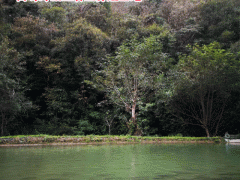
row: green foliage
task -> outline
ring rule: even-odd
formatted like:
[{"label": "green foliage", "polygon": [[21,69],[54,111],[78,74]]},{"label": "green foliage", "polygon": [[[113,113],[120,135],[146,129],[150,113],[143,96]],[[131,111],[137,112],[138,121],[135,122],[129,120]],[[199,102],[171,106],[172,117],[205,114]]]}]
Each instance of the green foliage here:
[{"label": "green foliage", "polygon": [[[2,124],[0,132],[6,134],[30,134],[34,133],[63,134],[116,134],[168,135],[180,133],[184,136],[189,135],[203,135],[202,130],[192,125],[183,125],[184,121],[193,122],[188,113],[192,107],[198,116],[202,118],[203,111],[197,103],[200,102],[209,107],[214,103],[213,109],[214,113],[218,111],[223,107],[226,114],[222,113],[222,132],[232,130],[235,134],[239,125],[239,104],[238,79],[240,51],[239,47],[239,0],[218,0],[205,1],[189,0],[147,1],[140,3],[82,3],[78,5],[74,3],[60,2],[39,3],[8,1],[3,0],[0,4],[0,104],[2,112],[0,116]],[[177,104],[184,109],[183,113],[170,114],[171,107],[165,105],[165,99],[170,98]],[[129,136],[129,141],[137,140]],[[88,141],[101,141],[93,138]],[[214,131],[210,130],[210,134],[214,136]]]},{"label": "green foliage", "polygon": [[185,27],[186,25],[186,21],[187,21],[191,18],[196,20],[197,21],[199,20],[200,12],[200,6],[203,2],[204,1],[192,0],[186,0],[184,1],[174,0],[163,1],[161,8],[161,13],[162,17],[166,20],[171,27],[172,29],[176,30],[180,30],[180,29]]},{"label": "green foliage", "polygon": [[188,56],[184,56],[180,57],[179,65],[179,69],[185,70],[189,70],[192,74],[189,74],[188,78],[189,77],[197,72],[199,72],[198,78],[199,77],[205,73],[219,71],[217,72],[222,72],[224,71],[229,73],[231,72],[238,71],[239,64],[234,58],[233,54],[232,54],[221,48],[220,44],[216,42],[214,42],[207,46],[205,45],[202,47],[196,45],[193,48],[192,55]]},{"label": "green foliage", "polygon": [[53,23],[62,24],[64,22],[66,15],[64,14],[66,14],[65,10],[61,7],[51,7],[53,8],[48,9],[50,8],[43,8],[41,12],[42,16],[47,20],[50,22],[48,23]]},{"label": "green foliage", "polygon": [[25,2],[17,3],[12,0],[8,0],[8,1],[2,3],[1,1],[0,4],[0,11],[1,19],[6,23],[13,23],[15,18],[24,17],[28,15],[38,16],[39,14],[38,10],[38,5],[35,3],[29,2]]},{"label": "green foliage", "polygon": [[154,109],[153,108],[155,105],[155,103],[149,103],[143,104],[143,102],[139,101],[141,102],[138,102],[139,111],[138,116],[138,126],[142,128],[141,129],[143,133],[143,135],[151,134],[155,132],[150,132],[152,131],[150,126],[152,119],[153,121],[151,114],[152,113],[150,109]]},{"label": "green foliage", "polygon": [[105,32],[106,32],[109,27],[107,26],[109,26],[107,22],[107,18],[111,10],[111,7],[106,3],[110,3],[108,2],[106,2],[102,4],[104,5],[98,5],[100,4],[93,5],[89,4],[87,5],[86,6],[90,7],[85,9],[88,9],[82,15],[87,21],[88,22]]},{"label": "green foliage", "polygon": [[8,134],[10,129],[10,124],[13,128],[18,125],[18,121],[14,121],[14,117],[16,117],[18,113],[28,111],[26,110],[32,107],[32,103],[28,101],[24,96],[22,84],[20,81],[20,74],[24,72],[24,68],[21,65],[19,58],[19,54],[11,45],[10,41],[6,37],[0,45],[0,62],[1,60],[0,67],[0,107],[1,127],[0,132],[1,130],[1,135]]},{"label": "green foliage", "polygon": [[[127,123],[130,131],[129,133],[135,132],[137,124],[135,121],[135,111],[139,103],[147,103],[146,98],[149,90],[154,90],[160,88],[161,84],[160,80],[163,73],[167,70],[170,63],[167,55],[162,52],[162,46],[160,36],[151,36],[151,37],[143,39],[143,42],[139,41],[135,38],[119,47],[118,51],[117,56],[109,60],[108,64],[106,64],[105,69],[101,72],[105,75],[95,77],[97,83],[102,89],[101,84],[105,87],[107,93],[112,102],[120,106],[125,107],[126,111],[132,114],[132,119]],[[138,109],[138,110],[143,112],[144,108]]]},{"label": "green foliage", "polygon": [[225,47],[229,48],[231,43],[238,41],[240,37],[239,32],[239,16],[240,18],[239,8],[240,4],[238,0],[229,0],[231,1],[225,0],[212,0],[214,1],[209,1],[206,3],[202,5],[201,10],[201,23],[200,23],[203,28],[201,32],[204,39],[206,43],[217,41],[224,44]]},{"label": "green foliage", "polygon": [[173,98],[171,105],[175,112],[182,115],[183,121],[187,124],[199,125],[206,130],[207,136],[213,135],[214,137],[218,132],[219,128],[221,127],[223,114],[226,103],[229,98],[231,91],[239,87],[238,79],[239,77],[239,63],[232,54],[220,48],[219,43],[214,42],[207,46],[205,45],[201,47],[197,45],[194,46],[190,55],[181,56],[177,68],[176,76],[178,76],[175,81],[175,86]]},{"label": "green foliage", "polygon": [[[92,65],[98,61],[96,60],[100,60],[101,56],[105,54],[106,53],[108,38],[106,34],[99,29],[94,26],[90,25],[86,20],[82,19],[82,18],[72,24],[69,24],[68,28],[66,29],[66,33],[65,37],[60,39],[60,45],[57,40],[56,42],[56,46],[53,52],[55,54],[60,58],[67,58],[69,62],[74,62],[75,58],[79,56],[79,60],[81,58],[87,58],[90,62],[91,66]],[[64,61],[65,62],[61,64],[65,64],[68,62]]]},{"label": "green foliage", "polygon": [[103,4],[103,5],[106,9],[109,15],[111,14],[111,2],[106,2],[106,0]]},{"label": "green foliage", "polygon": [[[8,36],[9,35],[10,35],[11,24],[6,23],[2,20],[4,19],[0,19],[0,36],[1,34],[0,38],[0,42],[4,41],[4,37]],[[1,10],[0,12],[1,14]]]},{"label": "green foliage", "polygon": [[29,15],[26,17],[20,18],[16,18],[12,30],[13,30],[15,46],[19,49],[24,49],[27,54],[31,55],[32,53],[31,51],[37,44],[42,45],[46,45],[50,42],[51,36],[55,31],[57,31],[56,27],[53,25],[48,25],[46,21],[39,18],[35,18],[34,16]]},{"label": "green foliage", "polygon": [[236,59],[238,59],[239,61],[240,57],[240,40],[232,44],[230,49],[232,53],[234,53],[236,57]]},{"label": "green foliage", "polygon": [[19,61],[19,54],[12,46],[11,48],[11,43],[8,38],[4,38],[0,45],[0,58],[1,62],[0,67],[0,72],[3,73],[3,72],[7,74],[9,77],[13,78],[15,73],[18,73],[22,71],[24,69],[21,67],[21,63]]},{"label": "green foliage", "polygon": [[89,134],[92,132],[93,132],[94,129],[92,125],[86,120],[81,121],[80,119],[78,126],[78,132],[76,132],[80,135],[84,135]]}]

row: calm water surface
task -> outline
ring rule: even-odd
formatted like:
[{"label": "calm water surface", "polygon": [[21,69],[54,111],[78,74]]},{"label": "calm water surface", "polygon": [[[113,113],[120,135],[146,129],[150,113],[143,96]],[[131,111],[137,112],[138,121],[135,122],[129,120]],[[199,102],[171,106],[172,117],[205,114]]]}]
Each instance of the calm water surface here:
[{"label": "calm water surface", "polygon": [[240,179],[240,145],[223,145],[201,144],[149,144],[132,144],[128,145],[102,145],[68,146],[52,146],[30,147],[0,147],[0,180],[74,180],[89,179],[93,180],[102,179],[167,179],[171,180],[180,179],[208,180],[233,179],[233,180]]}]

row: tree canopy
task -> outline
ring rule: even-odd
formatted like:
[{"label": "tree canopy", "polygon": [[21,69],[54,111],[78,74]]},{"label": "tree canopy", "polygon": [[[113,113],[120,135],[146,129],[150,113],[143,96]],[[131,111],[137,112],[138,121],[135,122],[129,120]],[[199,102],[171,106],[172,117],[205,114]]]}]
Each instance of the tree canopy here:
[{"label": "tree canopy", "polygon": [[196,45],[192,48],[191,54],[181,56],[177,66],[176,67],[176,78],[174,84],[173,96],[170,105],[178,116],[180,116],[184,123],[198,125],[205,129],[207,136],[216,136],[222,124],[222,119],[225,108],[232,91],[239,88],[238,78],[239,80],[239,62],[235,59],[233,54],[221,48],[219,43],[214,42],[210,44],[202,46]]}]

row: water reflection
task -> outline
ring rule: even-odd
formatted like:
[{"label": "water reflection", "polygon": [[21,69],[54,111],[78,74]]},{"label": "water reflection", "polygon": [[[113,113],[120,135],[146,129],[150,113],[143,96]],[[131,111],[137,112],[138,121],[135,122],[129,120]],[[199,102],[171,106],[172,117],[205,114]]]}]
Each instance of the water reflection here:
[{"label": "water reflection", "polygon": [[36,179],[40,180],[51,179],[69,179],[73,180],[86,179],[205,179],[240,179],[240,174],[238,170],[240,159],[240,146],[203,144],[175,144],[171,145],[155,144],[134,144],[129,145],[119,145],[63,146],[23,147],[0,148],[0,179]]}]

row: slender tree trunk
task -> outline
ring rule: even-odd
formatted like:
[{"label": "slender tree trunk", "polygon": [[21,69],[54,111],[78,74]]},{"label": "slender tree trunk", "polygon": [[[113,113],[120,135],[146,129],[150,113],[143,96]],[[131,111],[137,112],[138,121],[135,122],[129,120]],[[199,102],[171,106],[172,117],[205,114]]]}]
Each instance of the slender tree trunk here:
[{"label": "slender tree trunk", "polygon": [[135,102],[132,107],[132,120],[135,126],[136,122],[136,102]]},{"label": "slender tree trunk", "polygon": [[[135,133],[136,125],[137,124],[136,121],[136,104],[133,100],[133,106],[132,104],[131,110],[132,112],[131,113],[132,115],[130,119],[129,118],[129,122],[127,122],[127,126],[129,130],[129,132],[130,134]],[[135,132],[132,132],[133,131]]]},{"label": "slender tree trunk", "polygon": [[210,134],[208,128],[205,127],[205,132],[206,130],[207,137],[210,137]]},{"label": "slender tree trunk", "polygon": [[140,136],[139,135],[141,136],[142,134],[142,132],[137,123],[136,107],[136,102],[132,107],[132,117],[131,118],[134,125],[134,135]]}]

